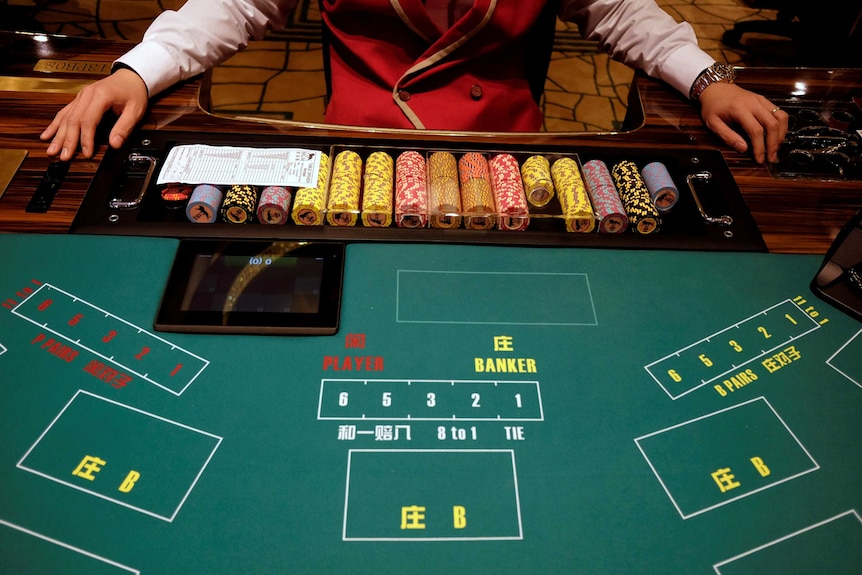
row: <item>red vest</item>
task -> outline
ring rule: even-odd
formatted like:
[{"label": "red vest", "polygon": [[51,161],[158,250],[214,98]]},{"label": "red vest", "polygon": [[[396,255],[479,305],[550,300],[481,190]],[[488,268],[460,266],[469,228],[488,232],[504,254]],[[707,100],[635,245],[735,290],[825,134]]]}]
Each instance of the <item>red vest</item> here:
[{"label": "red vest", "polygon": [[391,128],[422,128],[442,130],[499,131],[539,131],[542,121],[541,111],[532,96],[527,78],[525,52],[529,48],[523,38],[530,32],[546,4],[545,0],[475,0],[473,8],[449,30],[440,30],[430,19],[421,0],[322,0],[322,16],[329,32],[331,95],[325,114],[328,123]]}]

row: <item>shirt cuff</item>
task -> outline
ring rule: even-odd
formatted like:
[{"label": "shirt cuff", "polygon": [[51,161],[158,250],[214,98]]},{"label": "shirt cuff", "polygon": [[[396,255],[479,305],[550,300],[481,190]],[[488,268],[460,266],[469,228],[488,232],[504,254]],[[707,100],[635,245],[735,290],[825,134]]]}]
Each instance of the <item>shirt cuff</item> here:
[{"label": "shirt cuff", "polygon": [[167,50],[158,44],[144,42],[136,46],[115,61],[113,66],[122,65],[128,67],[142,78],[147,88],[149,97],[154,96],[181,80],[179,72],[173,64],[173,60]]},{"label": "shirt cuff", "polygon": [[659,73],[660,78],[688,98],[694,81],[702,71],[716,62],[714,58],[710,56],[695,45],[684,45],[672,53],[664,63]]}]

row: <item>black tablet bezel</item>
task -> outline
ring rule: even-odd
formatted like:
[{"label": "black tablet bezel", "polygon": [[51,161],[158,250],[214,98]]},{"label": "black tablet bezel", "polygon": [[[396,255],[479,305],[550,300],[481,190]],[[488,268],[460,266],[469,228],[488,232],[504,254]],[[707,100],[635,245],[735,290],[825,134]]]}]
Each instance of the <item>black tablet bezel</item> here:
[{"label": "black tablet bezel", "polygon": [[[340,242],[321,242],[270,240],[213,240],[185,239],[180,242],[157,314],[154,324],[156,331],[194,333],[235,334],[329,335],[336,333],[339,325],[345,250],[345,244]],[[200,311],[183,310],[183,300],[190,286],[192,266],[200,256],[219,256],[226,255],[252,257],[279,243],[279,248],[288,250],[285,255],[304,258],[323,258],[318,312],[314,313],[256,312],[224,312],[220,310]]]},{"label": "black tablet bezel", "polygon": [[810,288],[814,294],[857,320],[862,321],[862,290],[859,286],[858,275],[862,269],[862,210],[859,210],[843,227],[835,237],[817,273],[811,281]]}]

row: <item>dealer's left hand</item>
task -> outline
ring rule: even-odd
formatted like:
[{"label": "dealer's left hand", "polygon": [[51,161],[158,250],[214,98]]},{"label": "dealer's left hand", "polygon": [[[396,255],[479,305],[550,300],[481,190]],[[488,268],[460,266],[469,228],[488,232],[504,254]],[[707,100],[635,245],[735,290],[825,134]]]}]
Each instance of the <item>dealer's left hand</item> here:
[{"label": "dealer's left hand", "polygon": [[701,108],[701,115],[705,125],[718,135],[726,144],[742,154],[750,147],[745,140],[732,126],[740,128],[748,135],[751,145],[751,152],[756,162],[762,163],[766,160],[774,163],[778,161],[778,149],[788,130],[788,114],[764,97],[734,84],[723,82],[716,82],[705,88],[698,98]]}]

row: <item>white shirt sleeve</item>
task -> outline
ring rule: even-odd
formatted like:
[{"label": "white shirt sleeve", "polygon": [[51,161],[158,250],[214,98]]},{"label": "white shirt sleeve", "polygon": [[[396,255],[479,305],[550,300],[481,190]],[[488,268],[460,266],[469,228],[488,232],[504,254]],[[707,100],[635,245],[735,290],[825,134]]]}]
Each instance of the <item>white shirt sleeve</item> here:
[{"label": "white shirt sleeve", "polygon": [[262,38],[268,28],[280,28],[284,26],[288,16],[296,4],[296,0],[190,0],[177,11],[165,11],[156,18],[147,30],[141,43],[116,61],[132,69],[145,81],[150,96],[154,96],[175,83],[200,73],[225,60],[246,46],[250,40]]},{"label": "white shirt sleeve", "polygon": [[615,59],[665,81],[687,97],[691,87],[699,73],[714,63],[715,59],[699,48],[694,30],[687,22],[680,23],[658,6],[654,0],[562,0],[559,14],[562,20],[576,23],[585,38],[596,41]]}]

